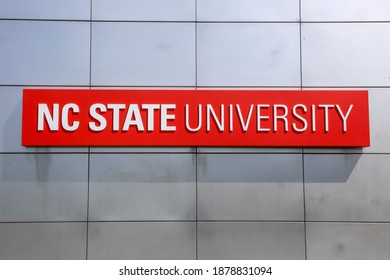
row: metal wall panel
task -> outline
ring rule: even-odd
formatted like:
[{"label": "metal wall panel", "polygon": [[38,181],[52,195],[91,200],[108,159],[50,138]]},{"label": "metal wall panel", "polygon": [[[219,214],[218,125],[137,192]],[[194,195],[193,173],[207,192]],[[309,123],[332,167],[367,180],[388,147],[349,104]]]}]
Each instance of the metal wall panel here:
[{"label": "metal wall panel", "polygon": [[388,260],[390,257],[390,243],[388,242],[390,233],[390,224],[372,223],[307,223],[307,251],[308,259],[337,260],[347,259],[348,260],[357,260],[361,259],[366,260],[376,260],[383,259]]},{"label": "metal wall panel", "polygon": [[198,20],[203,21],[295,21],[299,20],[299,0],[275,0],[271,1],[263,0],[197,0],[197,12]]},{"label": "metal wall panel", "polygon": [[303,149],[299,148],[275,148],[249,147],[198,147],[197,150],[198,153],[203,153],[224,154],[229,154],[233,153],[242,154],[251,154],[272,153],[280,153],[284,154],[301,153]]},{"label": "metal wall panel", "polygon": [[0,223],[0,259],[6,260],[10,260],[14,259],[19,260],[25,259],[30,260],[36,259],[41,260],[48,260],[52,259],[57,260],[82,259],[86,259],[86,249],[87,227],[86,223]]},{"label": "metal wall panel", "polygon": [[390,190],[389,186],[390,176],[390,166],[388,163],[390,159],[390,155],[350,154],[336,154],[332,155],[324,154],[319,154],[304,155],[304,168],[306,192],[306,216],[309,221],[371,221],[390,222]]},{"label": "metal wall panel", "polygon": [[89,85],[89,23],[85,22],[36,21],[0,21],[0,33],[2,36],[0,47],[0,85]]},{"label": "metal wall panel", "polygon": [[268,23],[261,24],[255,23],[242,23],[238,24],[228,23],[213,24],[207,23],[199,23],[197,29],[198,36],[197,41],[197,81],[199,86],[300,86],[299,39],[299,24],[289,23],[282,24]]},{"label": "metal wall panel", "polygon": [[113,0],[94,0],[92,7],[92,18],[95,20],[119,20],[123,21],[127,20],[152,21],[193,21],[195,18],[195,0]]},{"label": "metal wall panel", "polygon": [[0,222],[53,221],[86,221],[87,215],[88,161],[88,156],[80,154],[0,154]]},{"label": "metal wall panel", "polygon": [[135,154],[117,155],[92,154],[90,172],[90,209],[89,214],[91,220],[191,220],[195,219],[196,186],[195,179],[195,155],[189,154]]},{"label": "metal wall panel", "polygon": [[194,147],[91,147],[90,150],[93,153],[128,153],[126,154],[133,153],[141,153],[148,154],[153,153],[151,154],[160,153],[193,153],[196,151]]},{"label": "metal wall panel", "polygon": [[198,219],[204,220],[303,220],[303,195],[302,156],[298,154],[199,154],[198,159]]},{"label": "metal wall panel", "polygon": [[90,0],[14,0],[0,0],[0,18],[38,19],[74,20],[90,20]]},{"label": "metal wall panel", "polygon": [[388,108],[388,104],[390,104],[390,89],[369,89],[370,116],[370,127],[371,147],[364,148],[364,152],[373,153],[390,153],[390,111]]},{"label": "metal wall panel", "polygon": [[172,223],[165,222],[125,223],[119,223],[105,222],[103,223],[90,223],[88,233],[89,237],[88,256],[89,259],[137,259],[141,260],[152,259],[196,259],[195,249],[196,243],[195,238],[196,234],[195,223],[180,222]]},{"label": "metal wall panel", "polygon": [[195,86],[195,25],[190,23],[105,23],[97,22],[93,24],[92,51],[92,85],[139,86]]},{"label": "metal wall panel", "polygon": [[390,86],[390,54],[387,50],[390,43],[390,23],[362,23],[358,24],[342,23],[304,23],[302,26],[302,62],[303,86],[357,86],[361,87],[382,86]]},{"label": "metal wall panel", "polygon": [[305,21],[390,21],[390,2],[387,0],[329,0],[325,1],[319,0],[301,0],[302,14],[302,20]]},{"label": "metal wall panel", "polygon": [[303,223],[258,223],[236,222],[232,223],[224,222],[202,222],[198,224],[198,255],[199,259],[291,259],[305,259],[304,228]]}]

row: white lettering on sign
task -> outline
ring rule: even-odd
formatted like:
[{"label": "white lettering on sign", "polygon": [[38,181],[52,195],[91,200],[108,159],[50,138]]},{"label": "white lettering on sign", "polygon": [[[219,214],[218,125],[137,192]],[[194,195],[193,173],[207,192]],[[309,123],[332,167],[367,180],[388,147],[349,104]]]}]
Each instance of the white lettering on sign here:
[{"label": "white lettering on sign", "polygon": [[143,125],[141,116],[138,105],[134,104],[130,104],[129,108],[127,112],[124,124],[122,130],[127,132],[131,125],[132,126],[136,126],[138,131],[144,131],[144,127]]},{"label": "white lettering on sign", "polygon": [[154,114],[156,110],[160,108],[160,105],[158,104],[142,104],[142,109],[146,109],[147,111],[147,130],[150,131],[154,131]]},{"label": "white lettering on sign", "polygon": [[219,118],[217,115],[214,110],[213,106],[211,104],[207,104],[206,107],[206,117],[207,129],[205,130],[210,131],[211,129],[211,116],[212,116],[219,130],[220,131],[224,131],[224,105],[220,105],[220,113]]},{"label": "white lettering on sign", "polygon": [[76,131],[79,126],[79,121],[74,121],[73,124],[69,124],[68,120],[69,110],[72,109],[73,113],[79,113],[79,108],[76,104],[72,103],[68,104],[67,104],[63,107],[61,117],[62,115],[62,126],[64,130],[69,131]]},{"label": "white lettering on sign", "polygon": [[[211,105],[207,103],[205,112],[202,111],[202,105],[197,105],[197,120],[190,119],[191,111],[189,104],[185,104],[185,123],[186,129],[192,132],[199,131],[203,126],[202,118],[205,117],[206,131],[211,131],[213,122],[217,130],[223,132],[225,130],[226,121],[230,132],[233,132],[234,116],[238,117],[238,122],[242,131],[247,132],[251,122],[255,120],[257,132],[270,132],[272,126],[272,132],[276,132],[281,129],[285,132],[288,132],[290,128],[295,132],[300,133],[305,132],[311,123],[311,131],[315,132],[317,128],[317,115],[323,111],[324,131],[328,132],[330,128],[329,121],[332,109],[336,108],[337,114],[342,125],[343,132],[347,132],[347,120],[352,110],[353,105],[349,106],[346,112],[337,104],[320,104],[309,107],[311,111],[303,104],[297,104],[290,108],[283,104],[256,104],[256,115],[252,118],[253,112],[254,104],[250,105],[245,118],[244,118],[242,109],[239,104],[229,104],[228,109],[228,117],[225,117],[225,106],[221,104],[217,110]],[[265,127],[264,123],[271,121],[271,127]],[[288,120],[289,113],[293,116],[295,121]],[[190,124],[196,123],[197,127],[192,127]]]},{"label": "white lettering on sign", "polygon": [[[278,120],[282,120],[284,124],[285,129],[283,130],[288,131],[288,122],[287,118],[288,112],[288,107],[285,105],[280,104],[276,104],[272,107],[274,107],[273,114],[273,130],[276,131],[278,130]],[[278,114],[278,109],[282,109],[283,110],[283,114],[281,115]]]},{"label": "white lettering on sign", "polygon": [[269,116],[265,116],[261,115],[261,108],[267,108],[267,109],[271,106],[268,104],[258,104],[257,107],[257,131],[262,132],[266,132],[270,131],[270,128],[261,128],[261,121],[262,119],[266,120],[269,119]]},{"label": "white lettering on sign", "polygon": [[185,106],[185,121],[186,129],[192,132],[195,132],[200,130],[202,126],[202,106],[200,103],[198,106],[198,126],[195,128],[190,127],[189,120],[189,106],[187,103]]},{"label": "white lettering on sign", "polygon": [[50,131],[58,131],[58,122],[59,108],[59,104],[53,104],[52,114],[51,114],[47,104],[38,104],[38,131],[43,131],[44,129],[44,125],[45,119],[47,123]]},{"label": "white lettering on sign", "polygon": [[305,105],[301,104],[294,105],[292,113],[294,117],[295,117],[302,122],[303,127],[299,129],[296,123],[293,123],[292,127],[294,131],[298,132],[302,132],[306,131],[307,127],[307,120],[302,116],[298,114],[297,109],[298,108],[300,108],[303,113],[306,113],[307,111],[307,109]]},{"label": "white lettering on sign", "polygon": [[[112,131],[119,131],[121,126],[122,121],[124,122],[120,131],[128,131],[131,127],[135,127],[139,131],[145,131],[145,123],[140,112],[145,111],[147,121],[146,123],[147,131],[154,131],[155,127],[155,113],[159,111],[160,113],[160,131],[176,131],[176,126],[172,125],[169,125],[169,121],[175,121],[175,114],[169,112],[176,109],[176,104],[141,104],[141,107],[137,104],[106,104],[108,105],[100,104],[94,104],[90,107],[89,114],[94,121],[89,121],[89,128],[94,131],[101,131],[105,129],[107,125],[107,121],[104,114],[110,111],[112,112]],[[120,117],[121,116],[120,111],[126,111],[127,109],[126,116],[123,121]]]},{"label": "white lettering on sign", "polygon": [[324,109],[324,113],[325,127],[325,131],[328,132],[329,130],[329,108],[333,108],[335,106],[333,105],[325,104],[322,104],[318,105],[318,108]]},{"label": "white lettering on sign", "polygon": [[168,126],[168,122],[169,120],[173,120],[175,119],[175,115],[173,114],[168,114],[168,110],[172,110],[176,109],[176,105],[174,104],[162,104],[161,107],[161,131],[176,131],[176,127],[174,126]]},{"label": "white lettering on sign", "polygon": [[112,109],[113,113],[112,122],[113,131],[119,131],[119,116],[120,110],[121,110],[126,108],[125,104],[107,104],[107,109]]},{"label": "white lettering on sign", "polygon": [[[100,112],[107,112],[107,109],[105,105],[104,104],[96,103],[98,104],[93,104],[90,108],[89,112],[90,116],[96,121],[89,122],[89,128],[93,131],[102,131],[106,128],[107,124],[107,122],[105,118],[97,112],[97,108]],[[96,123],[97,121],[99,124],[98,126]]]},{"label": "white lettering on sign", "polygon": [[[239,118],[242,130],[245,132],[247,131],[249,126],[250,120],[253,110],[254,106],[253,104],[251,105],[245,122],[244,122],[240,106],[239,104],[236,104],[236,108]],[[231,111],[231,116],[233,116],[233,114]]]},{"label": "white lettering on sign", "polygon": [[[323,120],[323,129],[327,133],[331,128],[329,119],[339,118],[343,133],[348,131],[348,119],[353,109],[353,105],[343,108],[338,104],[314,104],[307,106],[303,104],[297,104],[291,107],[284,104],[251,104],[243,107],[239,104],[222,104],[215,106],[208,104],[203,107],[201,103],[191,107],[189,104],[184,104],[184,120],[180,120],[188,131],[195,132],[199,131],[203,128],[207,133],[215,129],[220,132],[227,131],[231,132],[235,129],[234,124],[244,132],[249,131],[252,122],[256,132],[275,132],[280,131],[287,132],[291,130],[297,133],[303,133],[309,129],[314,133],[319,126],[318,119]],[[106,104],[96,103],[91,105],[88,112],[90,120],[87,125],[90,130],[96,132],[104,131],[108,127],[114,131],[128,131],[133,128],[140,132],[146,131],[151,132],[157,129],[163,132],[176,132],[176,104],[118,104],[112,103]],[[38,103],[37,131],[44,131],[46,127],[50,131],[57,131],[61,128],[66,131],[71,132],[76,131],[80,125],[77,115],[82,113],[78,105],[74,103],[69,103],[62,105],[55,103],[51,105]]]},{"label": "white lettering on sign", "polygon": [[347,119],[353,107],[352,103],[349,107],[349,108],[346,114],[344,115],[339,105],[336,105],[337,110],[340,115],[342,119],[343,125],[343,132],[346,132],[347,130]]},{"label": "white lettering on sign", "polygon": [[[43,104],[39,103],[38,106],[38,122],[37,127],[39,132],[44,130],[44,124],[46,120],[48,126],[50,131],[59,131],[59,113],[60,109],[59,104],[53,104],[52,109],[52,114],[50,111],[47,104]],[[78,129],[79,125],[79,121],[74,121],[71,123],[69,123],[69,113],[70,109],[73,113],[79,113],[79,106],[73,103],[69,103],[62,106],[61,119],[61,127],[66,131],[74,131]]]}]

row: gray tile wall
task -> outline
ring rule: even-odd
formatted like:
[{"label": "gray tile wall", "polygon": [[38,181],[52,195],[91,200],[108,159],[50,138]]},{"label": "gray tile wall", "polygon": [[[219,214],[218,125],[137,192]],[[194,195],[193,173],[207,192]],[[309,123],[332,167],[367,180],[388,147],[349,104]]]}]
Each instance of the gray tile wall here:
[{"label": "gray tile wall", "polygon": [[[386,0],[144,0],[0,0],[0,259],[319,259],[389,259],[390,198],[390,111],[387,107],[390,102],[390,3]],[[106,147],[26,148],[20,146],[22,88],[45,87],[102,88],[216,88],[279,89],[356,88],[369,90],[371,138],[371,147],[362,149],[204,148],[110,148]]]}]

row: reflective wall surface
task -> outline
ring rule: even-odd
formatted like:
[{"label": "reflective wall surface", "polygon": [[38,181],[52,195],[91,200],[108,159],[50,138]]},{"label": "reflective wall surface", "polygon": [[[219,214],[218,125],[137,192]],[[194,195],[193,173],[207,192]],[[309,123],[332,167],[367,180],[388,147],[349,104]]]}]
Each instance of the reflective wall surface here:
[{"label": "reflective wall surface", "polygon": [[[54,0],[0,0],[0,259],[390,259],[390,186],[390,111],[387,107],[390,102],[390,5],[388,0],[273,0]],[[90,147],[55,148],[26,148],[21,146],[22,89],[31,87],[200,89],[210,88],[237,89],[367,89],[369,93],[371,146],[367,148],[336,149],[294,148],[209,148],[205,147],[159,148],[128,148]]]}]

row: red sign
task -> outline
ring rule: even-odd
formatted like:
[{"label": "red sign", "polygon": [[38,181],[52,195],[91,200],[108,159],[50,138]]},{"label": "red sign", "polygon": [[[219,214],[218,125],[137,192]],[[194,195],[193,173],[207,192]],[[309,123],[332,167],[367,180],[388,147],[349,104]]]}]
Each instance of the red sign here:
[{"label": "red sign", "polygon": [[314,146],[331,147],[361,147],[370,145],[369,124],[368,92],[364,91],[274,90],[90,90],[68,89],[24,89],[23,97],[22,145],[27,146],[229,146],[304,147]]}]

